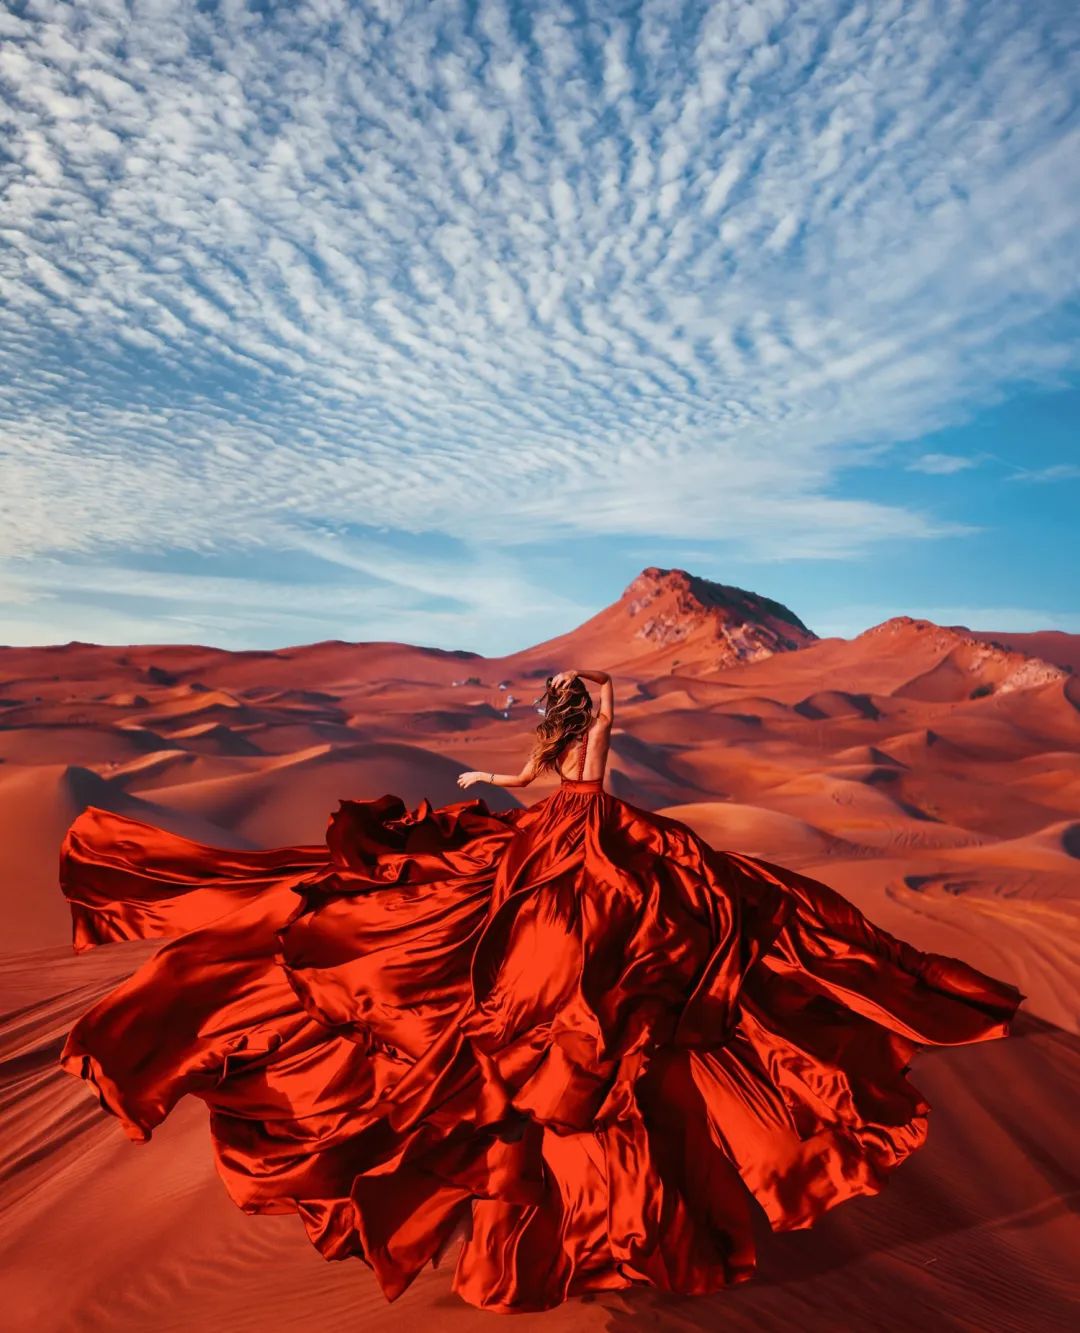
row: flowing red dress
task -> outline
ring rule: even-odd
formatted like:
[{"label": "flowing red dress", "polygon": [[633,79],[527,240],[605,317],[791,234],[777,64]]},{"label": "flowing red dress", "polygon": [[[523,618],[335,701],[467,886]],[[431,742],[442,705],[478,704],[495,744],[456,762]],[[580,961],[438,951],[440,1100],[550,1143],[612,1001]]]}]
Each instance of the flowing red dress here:
[{"label": "flowing red dress", "polygon": [[584,746],[577,777],[531,807],[492,813],[481,798],[409,811],[397,797],[341,802],[322,845],[239,852],[210,847],[91,806],[72,823],[61,849],[61,883],[73,909],[75,950],[132,937],[174,937],[74,1025],[61,1055],[63,1067],[90,1082],[133,1140],[144,1141],[185,1093],[206,1102],[217,1166],[231,1196],[246,1213],[296,1212],[325,1259],[362,1258],[392,1300],[466,1223],[453,1286],[468,1303],[503,1312],[546,1309],[576,1294],[644,1283],[670,1292],[707,1293],[750,1277],[754,1263],[749,1207],[755,1198],[775,1229],[804,1227],[845,1199],[873,1192],[926,1137],[928,1105],[905,1076],[917,1047],[975,1042],[1004,1035],[1021,995],[958,960],[921,952],[876,928],[846,899],[816,881],[759,859],[713,849],[686,825],[616,798],[584,773]]}]

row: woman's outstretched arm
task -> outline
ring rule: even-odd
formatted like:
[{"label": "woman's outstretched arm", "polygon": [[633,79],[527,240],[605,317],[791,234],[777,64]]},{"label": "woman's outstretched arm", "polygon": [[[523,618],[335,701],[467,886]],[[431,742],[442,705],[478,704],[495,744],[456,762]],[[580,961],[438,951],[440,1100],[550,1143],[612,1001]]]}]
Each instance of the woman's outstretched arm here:
[{"label": "woman's outstretched arm", "polygon": [[457,779],[458,786],[467,788],[477,782],[482,782],[506,788],[514,788],[528,786],[538,774],[534,756],[530,755],[521,769],[517,774],[505,774],[496,772],[470,771],[460,774]]}]

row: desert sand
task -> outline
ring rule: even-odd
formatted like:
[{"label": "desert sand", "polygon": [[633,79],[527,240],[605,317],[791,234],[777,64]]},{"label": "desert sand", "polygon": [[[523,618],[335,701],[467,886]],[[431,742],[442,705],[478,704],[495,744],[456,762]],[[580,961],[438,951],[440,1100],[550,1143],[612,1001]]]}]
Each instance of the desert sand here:
[{"label": "desert sand", "polygon": [[[8,1328],[45,1333],[75,1330],[454,1330],[492,1327],[499,1317],[468,1308],[449,1292],[449,1267],[426,1273],[392,1306],[362,1263],[327,1264],[309,1244],[297,1217],[245,1217],[228,1198],[212,1164],[203,1103],[185,1100],[146,1145],[132,1145],[86,1086],[60,1071],[57,1057],[73,1019],[156,950],[156,942],[114,943],[74,957],[68,909],[56,886],[57,852],[65,827],[88,804],[119,811],[222,847],[320,843],[337,800],[397,793],[410,803],[466,800],[454,780],[463,767],[515,769],[527,751],[543,676],[567,666],[604,667],[616,674],[619,707],[606,784],[617,796],[686,821],[714,845],[778,860],[837,887],[878,923],[921,948],[957,956],[1018,986],[1027,997],[1011,1040],[920,1056],[913,1077],[933,1105],[929,1142],[879,1197],[846,1204],[811,1231],[772,1236],[762,1223],[758,1277],[717,1297],[674,1299],[639,1290],[570,1303],[548,1314],[513,1316],[515,1330],[596,1330],[1054,1330],[1077,1326],[1080,1170],[1075,1117],[1080,1079],[1080,676],[1080,636],[978,633],[898,616],[850,640],[821,640],[779,604],[674,571],[645,570],[619,600],[572,633],[500,659],[386,643],[325,643],[247,654],[190,646],[109,647],[80,643],[0,651],[0,890],[6,936],[0,949],[0,1114],[3,1118],[0,1250]],[[501,809],[516,796],[480,787],[473,791]],[[551,789],[540,782],[519,794],[531,802]]]}]

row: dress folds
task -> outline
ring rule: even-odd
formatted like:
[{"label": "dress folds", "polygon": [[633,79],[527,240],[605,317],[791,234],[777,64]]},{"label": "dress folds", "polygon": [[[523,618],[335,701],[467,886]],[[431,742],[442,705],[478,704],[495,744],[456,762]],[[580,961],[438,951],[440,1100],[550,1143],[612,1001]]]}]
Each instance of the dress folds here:
[{"label": "dress folds", "polygon": [[65,1070],[90,1081],[132,1140],[144,1141],[185,1093],[205,1101],[218,1168],[233,1200],[248,1213],[295,1212],[325,1259],[362,1259],[392,1300],[464,1230],[453,1285],[466,1302],[499,1312],[546,1309],[578,1294],[645,1283],[670,1292],[706,1293],[749,1278],[755,1265],[749,1212],[755,1199],[776,1229],[805,1227],[846,1198],[874,1192],[926,1136],[928,1106],[906,1075],[918,1047],[976,1042],[1004,1035],[1021,995],[958,960],[921,952],[880,930],[824,884],[763,860],[714,849],[682,822],[643,810],[606,792],[601,781],[569,780],[531,807],[493,813],[481,798],[410,810],[395,796],[339,803],[323,845],[225,852],[91,806],[73,822],[61,849],[61,885],[72,906],[75,949],[135,937],[163,937],[161,950],[76,1022],[60,1057]]}]

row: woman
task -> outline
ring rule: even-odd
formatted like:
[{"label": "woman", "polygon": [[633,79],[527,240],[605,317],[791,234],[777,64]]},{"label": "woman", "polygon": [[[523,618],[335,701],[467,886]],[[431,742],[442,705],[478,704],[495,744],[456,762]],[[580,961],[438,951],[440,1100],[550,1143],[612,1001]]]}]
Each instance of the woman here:
[{"label": "woman", "polygon": [[[956,960],[920,952],[875,928],[847,900],[815,881],[759,859],[713,849],[685,825],[615,798],[602,786],[615,705],[608,673],[570,670],[548,680],[535,748],[518,774],[464,772],[459,783],[523,787],[547,769],[560,774],[559,788],[531,807],[492,813],[480,799],[409,812],[397,797],[340,803],[323,846],[244,852],[217,850],[91,807],[72,824],[62,848],[62,884],[74,912],[76,950],[135,935],[176,937],[73,1027],[61,1056],[65,1069],[90,1081],[133,1139],[143,1141],[186,1092],[206,1101],[219,1170],[233,1199],[248,1213],[296,1211],[326,1259],[363,1258],[391,1300],[460,1239],[454,1287],[467,1302],[496,1311],[543,1310],[579,1293],[644,1284],[679,1293],[707,1293],[752,1275],[751,1195],[776,1229],[805,1227],[842,1200],[880,1190],[888,1174],[924,1141],[928,1106],[905,1075],[917,1047],[968,1043],[1003,1036],[1021,998],[1016,990]],[[600,685],[596,713],[584,681]]]}]

